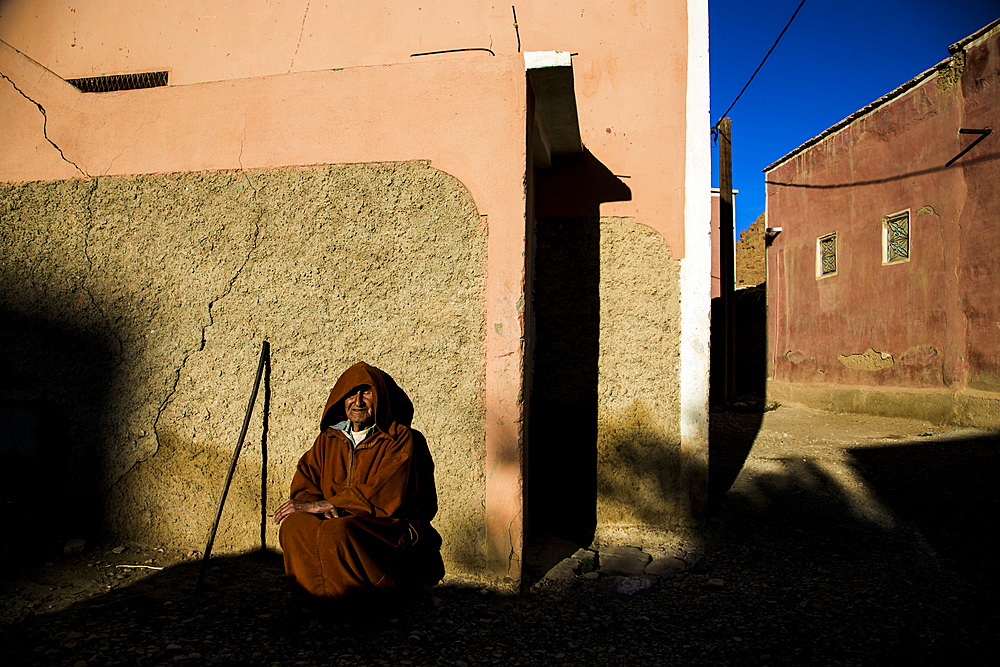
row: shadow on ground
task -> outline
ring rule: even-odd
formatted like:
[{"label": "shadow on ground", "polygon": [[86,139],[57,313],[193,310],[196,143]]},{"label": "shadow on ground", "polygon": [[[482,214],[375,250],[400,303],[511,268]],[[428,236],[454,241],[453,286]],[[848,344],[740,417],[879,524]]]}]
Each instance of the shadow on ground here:
[{"label": "shadow on ground", "polygon": [[1000,590],[1000,582],[995,563],[1000,542],[996,529],[1000,508],[1000,433],[980,432],[958,432],[953,436],[928,442],[850,449],[852,464],[883,504],[896,516],[916,529],[934,551],[967,579],[979,582],[976,596],[995,600]]},{"label": "shadow on ground", "polygon": [[732,486],[745,464],[761,426],[764,414],[764,400],[756,399],[742,402],[740,406],[718,406],[711,409],[709,416],[709,480],[708,487],[710,502],[713,504],[722,499]]},{"label": "shadow on ground", "polygon": [[[737,400],[725,401],[726,375],[725,356],[718,350],[724,350],[725,340],[719,327],[714,326],[711,333],[713,353],[710,360],[710,403],[712,407],[709,418],[709,495],[712,502],[721,499],[730,488],[742,469],[760,429],[765,408],[766,382],[766,321],[766,283],[741,289],[733,292],[736,333],[735,338],[734,389]],[[725,322],[725,314],[721,297],[712,298],[711,317],[713,323]]]},{"label": "shadow on ground", "polygon": [[[204,596],[192,596],[198,563],[181,563],[125,587],[79,601],[62,610],[14,620],[0,626],[0,660],[7,664],[163,664],[184,659],[206,664],[317,665],[487,665],[586,664],[590,665],[911,664],[977,663],[993,643],[998,614],[988,593],[995,511],[996,439],[969,440],[855,449],[851,452],[860,470],[900,520],[883,521],[822,466],[811,460],[791,457],[741,480],[719,505],[700,564],[630,596],[615,592],[613,579],[542,582],[523,595],[504,595],[453,582],[384,605],[374,613],[322,614],[309,609],[284,586],[279,556],[269,553],[214,559]],[[41,582],[63,563],[28,574]],[[947,521],[963,511],[969,520]]]}]

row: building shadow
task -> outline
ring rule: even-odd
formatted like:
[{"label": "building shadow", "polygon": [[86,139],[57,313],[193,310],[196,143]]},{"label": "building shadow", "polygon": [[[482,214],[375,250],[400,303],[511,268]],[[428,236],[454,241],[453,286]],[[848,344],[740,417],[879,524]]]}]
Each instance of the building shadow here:
[{"label": "building shadow", "polygon": [[5,342],[0,357],[0,485],[3,495],[3,515],[7,535],[0,553],[4,565],[31,559],[70,535],[91,538],[102,530],[102,503],[100,493],[105,467],[104,439],[106,403],[110,386],[114,342],[108,337],[6,309],[0,311],[0,338]]},{"label": "building shadow", "polygon": [[[732,485],[744,465],[760,427],[766,407],[767,301],[765,283],[734,291],[736,331],[736,400],[726,404],[724,400],[725,366],[724,355],[717,351],[725,349],[720,327],[714,325],[711,332],[709,446],[709,495],[712,502],[721,498]],[[712,299],[712,324],[724,321],[725,315],[721,298]]]},{"label": "building shadow", "polygon": [[995,528],[1000,511],[1000,491],[996,482],[1000,475],[1000,432],[960,431],[925,443],[853,448],[849,450],[852,466],[872,488],[880,501],[898,518],[916,529],[939,557],[949,562],[951,567],[979,583],[977,593],[982,599],[995,601],[1000,591],[1000,580],[995,563],[1000,541]]},{"label": "building shadow", "polygon": [[[543,573],[575,548],[592,542],[596,525],[597,481],[597,404],[600,325],[600,203],[631,200],[631,189],[586,149],[582,154],[557,158],[551,166],[534,171],[534,215],[531,233],[529,354],[530,362],[528,399],[525,501],[528,542],[525,550],[526,572]],[[547,540],[560,547],[552,549],[541,544]]]},{"label": "building shadow", "polygon": [[[716,508],[714,540],[730,552],[730,564],[742,583],[762,576],[772,583],[767,591],[757,591],[769,598],[761,611],[788,645],[786,657],[774,654],[774,664],[798,664],[812,642],[828,633],[822,655],[825,664],[876,664],[901,662],[926,665],[949,664],[956,655],[972,656],[986,649],[985,642],[992,642],[996,620],[995,597],[978,573],[993,566],[995,541],[991,520],[984,524],[964,520],[951,532],[957,546],[985,539],[984,548],[973,550],[965,562],[940,560],[927,550],[925,527],[939,511],[931,507],[936,488],[946,487],[956,492],[955,500],[979,502],[992,498],[992,516],[995,520],[996,500],[995,477],[965,475],[970,459],[957,452],[958,462],[939,477],[935,455],[908,458],[913,449],[905,446],[861,448],[865,480],[883,488],[894,487],[903,492],[889,492],[891,513],[925,518],[912,522],[887,522],[882,514],[859,502],[857,489],[848,488],[825,467],[798,457],[773,461],[775,472],[757,472],[731,490]],[[977,515],[991,514],[987,502],[981,508],[963,507]],[[965,496],[958,489],[972,480],[977,490]],[[896,473],[914,476],[912,481],[898,480]],[[996,454],[990,454],[992,473],[996,473]],[[710,563],[718,567],[720,559],[709,554]],[[849,641],[835,642],[837,637],[850,637]],[[938,477],[929,487],[920,484]],[[933,447],[928,453],[945,454]]]},{"label": "building shadow", "polygon": [[[995,641],[995,599],[987,597],[976,574],[992,555],[969,566],[929,556],[919,530],[872,519],[856,501],[856,495],[821,465],[795,457],[767,472],[759,471],[729,492],[703,556],[692,570],[658,580],[649,593],[622,600],[600,596],[601,582],[573,581],[553,595],[497,596],[457,580],[428,589],[419,589],[371,611],[358,605],[331,619],[306,608],[285,584],[280,555],[269,551],[213,559],[202,596],[193,595],[198,563],[189,560],[156,572],[137,570],[111,590],[69,603],[66,607],[0,625],[0,658],[11,664],[72,664],[87,657],[89,663],[162,664],[197,650],[201,660],[221,664],[340,664],[378,664],[405,659],[416,664],[452,664],[471,655],[550,655],[554,636],[574,663],[588,658],[598,664],[647,664],[638,654],[625,655],[633,643],[676,654],[682,664],[912,664],[979,663]],[[937,446],[924,451],[870,447],[867,466],[871,479],[902,470],[919,482],[939,478]],[[946,472],[955,477],[954,500],[970,501],[959,489],[970,467],[985,460],[995,473],[995,442],[946,442],[978,451]],[[962,544],[991,531],[992,525],[968,522],[951,534]],[[929,502],[912,493],[887,494],[907,516]],[[89,552],[82,559],[98,561],[86,574],[110,571],[112,556]],[[975,502],[994,499],[985,474],[971,477],[982,494]],[[611,619],[610,629],[590,623],[603,615]]]}]

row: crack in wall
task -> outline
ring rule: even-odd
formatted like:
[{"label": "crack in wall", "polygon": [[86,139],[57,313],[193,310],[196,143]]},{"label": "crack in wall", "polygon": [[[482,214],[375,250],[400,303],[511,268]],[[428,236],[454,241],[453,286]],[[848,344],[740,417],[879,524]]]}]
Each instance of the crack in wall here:
[{"label": "crack in wall", "polygon": [[311,0],[307,0],[300,29],[300,34],[297,42],[295,51],[291,60],[288,72],[290,73],[294,65],[294,61],[298,54],[304,32],[306,20],[311,3]]},{"label": "crack in wall", "polygon": [[[113,355],[115,371],[125,364],[124,342],[116,325],[88,285],[84,277],[80,283],[82,289],[88,296],[92,305],[100,314],[107,328],[116,341],[118,347],[117,354]],[[95,222],[95,215],[93,205],[93,200],[99,185],[99,178],[95,176],[92,180],[92,186],[87,194],[85,207],[87,212],[89,225],[83,234],[84,257],[86,262],[88,275],[94,275],[94,261],[90,251],[89,237],[94,228]],[[114,488],[135,466],[137,462],[131,465],[122,475],[110,482],[107,486],[107,490]]]},{"label": "crack in wall", "polygon": [[[157,408],[157,412],[153,425],[153,431],[156,443],[156,450],[148,457],[137,462],[133,466],[145,460],[149,460],[159,452],[161,442],[160,421],[167,407],[176,394],[182,372],[192,355],[205,349],[206,343],[206,333],[209,328],[214,325],[212,310],[217,303],[229,295],[245,268],[249,265],[254,253],[258,248],[260,232],[260,221],[263,217],[263,212],[258,209],[256,218],[251,220],[253,230],[251,236],[251,245],[240,267],[234,272],[222,294],[212,299],[207,306],[208,323],[201,327],[201,334],[198,349],[193,352],[187,352],[174,372],[173,382],[164,399]],[[247,181],[254,194],[250,201],[255,200],[258,192],[247,177]]]},{"label": "crack in wall", "polygon": [[515,549],[514,537],[512,532],[514,524],[521,518],[522,513],[518,512],[508,525],[508,541],[510,548],[508,559],[507,573],[510,577],[512,569],[515,567],[515,563],[520,564]]},{"label": "crack in wall", "polygon": [[[230,294],[239,278],[248,265],[259,246],[260,222],[265,214],[262,210],[258,210],[255,218],[251,218],[251,244],[241,265],[236,269],[222,293],[209,301],[207,308],[208,322],[201,327],[199,344],[197,350],[186,352],[174,371],[171,384],[164,397],[157,407],[152,428],[156,448],[147,456],[142,457],[133,462],[122,474],[109,485],[109,489],[121,484],[139,465],[152,459],[159,453],[162,442],[161,421],[165,412],[177,393],[183,370],[193,355],[204,350],[206,345],[206,331],[215,324],[212,312],[215,305]],[[253,192],[251,202],[255,200],[259,191],[255,188],[243,169],[239,169],[246,179],[248,185]]]},{"label": "crack in wall", "polygon": [[[108,329],[116,340],[118,348],[116,367],[121,366],[124,362],[124,342],[117,328],[84,279],[81,283],[82,288],[89,298],[92,304],[101,315]],[[99,184],[99,177],[93,177],[93,184],[87,196],[86,207],[90,223],[83,235],[84,255],[88,269],[88,275],[92,275],[94,271],[94,262],[90,250],[89,237],[94,228],[95,218],[93,207],[93,199]]]},{"label": "crack in wall", "polygon": [[49,137],[47,133],[47,115],[43,106],[23,92],[6,74],[0,71],[0,77],[8,81],[17,92],[25,99],[36,106],[40,112],[43,118],[43,136],[49,144],[55,148],[63,160],[74,167],[78,171],[86,177],[91,177],[88,173],[73,161],[68,159],[60,147],[53,141]]},{"label": "crack in wall", "polygon": [[123,155],[125,151],[135,146],[133,143],[132,145],[124,147],[118,154],[113,157],[109,163],[107,168],[103,173],[103,175],[108,175],[112,168],[115,161]]},{"label": "crack in wall", "polygon": [[209,320],[208,324],[202,327],[200,345],[198,351],[203,351],[206,343],[206,333],[207,329],[214,325],[214,319],[212,315],[212,310],[217,302],[219,302],[230,294],[236,282],[250,261],[258,246],[260,231],[260,221],[263,217],[263,211],[258,211],[256,219],[250,220],[253,227],[251,246],[243,262],[231,278],[227,287],[223,293],[208,303],[208,316]]},{"label": "crack in wall", "polygon": [[240,151],[237,157],[240,172],[244,177],[248,185],[254,191],[254,199],[259,194],[259,190],[255,187],[242,163],[242,158],[247,131],[248,118],[245,114],[244,121],[243,135],[240,140]]}]

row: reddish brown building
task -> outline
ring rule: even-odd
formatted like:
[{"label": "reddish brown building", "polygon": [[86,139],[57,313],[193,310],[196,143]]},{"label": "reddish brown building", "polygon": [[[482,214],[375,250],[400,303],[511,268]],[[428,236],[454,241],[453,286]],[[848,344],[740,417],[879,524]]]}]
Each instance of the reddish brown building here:
[{"label": "reddish brown building", "polygon": [[995,22],[949,48],[950,57],[806,143],[766,168],[768,226],[783,228],[768,250],[768,391],[772,398],[813,404],[824,408],[924,418],[945,423],[1000,427],[1000,228],[1000,23]]}]

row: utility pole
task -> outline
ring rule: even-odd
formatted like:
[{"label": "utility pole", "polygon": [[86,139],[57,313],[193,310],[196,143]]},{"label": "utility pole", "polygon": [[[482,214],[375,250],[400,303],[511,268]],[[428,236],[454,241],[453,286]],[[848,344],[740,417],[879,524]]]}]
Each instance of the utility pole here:
[{"label": "utility pole", "polygon": [[724,384],[723,401],[727,404],[736,400],[735,341],[735,308],[734,289],[735,281],[734,216],[732,178],[731,120],[728,116],[719,120],[718,133],[720,188],[719,244],[720,260],[720,296],[723,314],[723,322],[718,323],[723,332],[716,340],[722,343],[723,349],[719,350],[724,358]]}]

